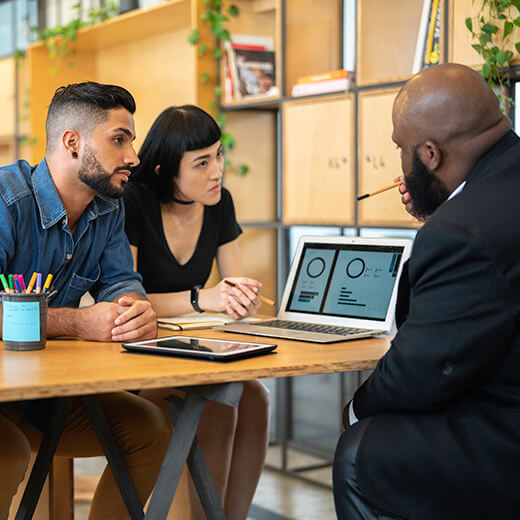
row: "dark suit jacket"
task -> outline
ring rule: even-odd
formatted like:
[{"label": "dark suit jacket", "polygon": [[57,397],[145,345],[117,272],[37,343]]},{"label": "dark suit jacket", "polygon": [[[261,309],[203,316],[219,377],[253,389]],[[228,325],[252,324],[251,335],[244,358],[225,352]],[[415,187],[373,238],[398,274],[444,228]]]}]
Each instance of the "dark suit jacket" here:
[{"label": "dark suit jacket", "polygon": [[510,131],[479,162],[470,174],[464,189],[459,195],[441,205],[417,234],[408,268],[410,290],[408,314],[400,301],[398,309],[404,319],[388,353],[381,359],[373,373],[354,395],[354,410],[358,418],[372,417],[359,449],[357,463],[359,484],[375,504],[409,519],[427,520],[468,519],[504,520],[520,518],[520,226],[517,220],[520,195],[520,139]]}]

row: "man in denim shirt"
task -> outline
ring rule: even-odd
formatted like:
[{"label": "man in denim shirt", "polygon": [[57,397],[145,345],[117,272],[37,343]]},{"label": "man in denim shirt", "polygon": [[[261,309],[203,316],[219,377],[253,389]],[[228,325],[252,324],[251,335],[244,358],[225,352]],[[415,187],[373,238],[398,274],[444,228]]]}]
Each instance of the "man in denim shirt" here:
[{"label": "man in denim shirt", "polygon": [[[56,295],[49,304],[47,329],[49,336],[76,336],[87,340],[120,341],[156,337],[156,315],[145,296],[140,276],[133,271],[132,257],[124,230],[124,213],[121,197],[124,184],[139,161],[132,145],[135,134],[133,118],[135,103],[130,93],[121,87],[87,82],[62,87],[56,91],[49,108],[46,125],[47,140],[46,157],[34,168],[22,160],[0,170],[0,272],[30,274],[34,272],[53,273]],[[145,502],[154,484],[170,435],[170,425],[155,405],[133,394],[121,392],[98,396],[113,431],[141,500]],[[11,499],[25,473],[30,450],[39,446],[52,400],[0,405],[0,520],[7,518]],[[103,454],[83,407],[79,401],[74,403],[57,452],[61,456],[93,456]],[[91,510],[91,518],[124,519],[128,515],[110,471],[106,469],[96,491]],[[97,302],[89,307],[77,308],[81,297],[88,290]]]}]

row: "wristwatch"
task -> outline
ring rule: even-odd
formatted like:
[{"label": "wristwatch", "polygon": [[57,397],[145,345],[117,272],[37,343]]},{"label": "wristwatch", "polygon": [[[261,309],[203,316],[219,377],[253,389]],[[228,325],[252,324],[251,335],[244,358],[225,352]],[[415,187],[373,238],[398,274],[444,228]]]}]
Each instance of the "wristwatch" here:
[{"label": "wristwatch", "polygon": [[191,290],[190,295],[190,299],[192,306],[196,312],[201,313],[205,311],[199,307],[199,292],[202,287],[201,285],[195,285]]}]

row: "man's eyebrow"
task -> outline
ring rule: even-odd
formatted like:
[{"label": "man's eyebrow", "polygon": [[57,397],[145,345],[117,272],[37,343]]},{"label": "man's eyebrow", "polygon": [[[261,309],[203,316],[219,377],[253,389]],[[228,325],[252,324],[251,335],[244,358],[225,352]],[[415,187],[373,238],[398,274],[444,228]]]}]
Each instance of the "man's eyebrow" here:
[{"label": "man's eyebrow", "polygon": [[115,132],[122,132],[126,134],[127,136],[133,140],[135,139],[135,137],[132,132],[128,129],[123,127],[120,127],[113,130]]}]

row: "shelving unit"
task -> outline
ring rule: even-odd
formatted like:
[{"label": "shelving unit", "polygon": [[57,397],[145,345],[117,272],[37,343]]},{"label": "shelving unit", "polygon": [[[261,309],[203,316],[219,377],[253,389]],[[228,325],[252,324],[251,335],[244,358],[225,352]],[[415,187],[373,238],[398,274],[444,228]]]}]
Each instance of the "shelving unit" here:
[{"label": "shelving unit", "polygon": [[[358,203],[355,196],[389,184],[401,173],[399,154],[392,142],[391,106],[398,90],[411,75],[423,0],[357,0],[356,29],[356,79],[350,92],[291,99],[291,88],[299,76],[330,71],[342,67],[342,38],[343,0],[233,0],[240,10],[240,17],[229,20],[230,33],[273,37],[276,54],[276,83],[279,88],[279,96],[251,98],[221,104],[228,117],[227,128],[236,137],[236,149],[229,155],[233,164],[248,164],[250,173],[243,177],[234,172],[226,172],[225,184],[232,193],[239,221],[245,232],[240,239],[242,256],[248,275],[262,281],[266,296],[280,298],[288,267],[288,230],[295,225],[335,226],[359,233],[365,228],[397,228],[409,230],[418,226],[402,207],[397,189]],[[202,0],[170,0],[154,7],[132,11],[97,26],[80,31],[74,67],[62,66],[56,75],[48,75],[52,64],[42,43],[31,46],[28,53],[27,74],[30,87],[31,119],[25,133],[37,141],[30,152],[33,163],[44,155],[44,116],[55,87],[86,79],[123,85],[134,94],[138,107],[135,117],[138,148],[152,122],[162,109],[173,104],[193,103],[209,109],[214,83],[201,84],[199,80],[202,70],[217,76],[210,52],[201,58],[187,40],[190,29],[198,28],[203,38],[209,38],[209,31],[199,18],[204,6]],[[454,61],[478,67],[479,61],[464,23],[465,18],[475,12],[472,0],[441,0],[441,61]],[[4,109],[0,130],[0,158],[11,151],[15,116]],[[0,73],[14,83],[11,63],[0,60]],[[279,406],[290,415],[290,393],[281,393]],[[355,388],[351,376],[337,375],[342,388]],[[7,107],[12,95],[4,86],[0,99]],[[263,305],[261,312],[269,315],[274,310]],[[281,383],[287,391],[290,382]]]}]

